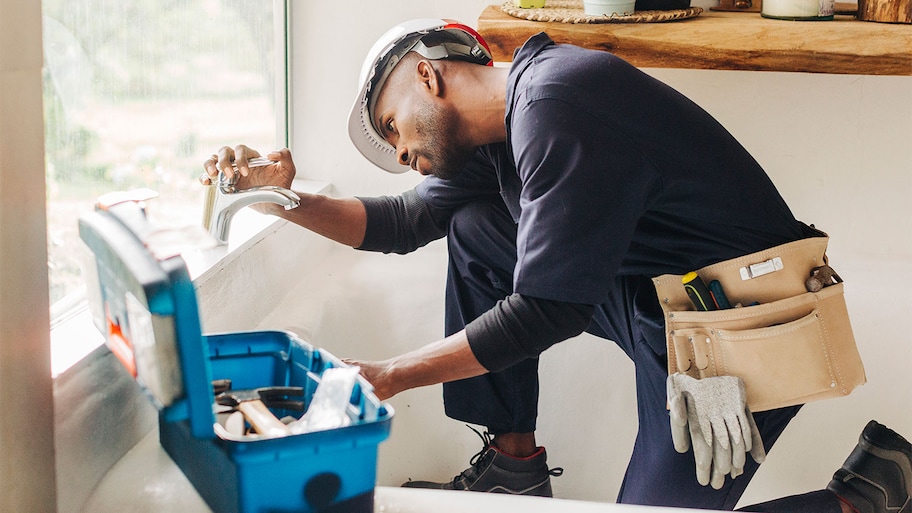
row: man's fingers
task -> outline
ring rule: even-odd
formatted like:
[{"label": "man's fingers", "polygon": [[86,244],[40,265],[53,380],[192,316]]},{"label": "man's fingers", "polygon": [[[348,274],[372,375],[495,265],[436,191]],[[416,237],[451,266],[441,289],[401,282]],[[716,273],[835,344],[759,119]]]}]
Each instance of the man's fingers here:
[{"label": "man's fingers", "polygon": [[286,148],[282,148],[282,149],[269,152],[266,156],[269,159],[276,162],[279,162],[284,164],[292,162],[292,156],[290,150]]},{"label": "man's fingers", "polygon": [[226,146],[219,149],[217,156],[216,154],[217,161],[216,165],[218,170],[224,173],[229,179],[234,177],[234,170],[232,166],[235,159],[235,151],[231,148]]},{"label": "man's fingers", "polygon": [[290,175],[293,177],[296,173],[295,167],[291,152],[288,148],[282,148],[282,149],[270,152],[266,155],[268,159],[278,163],[275,169],[276,172],[281,171]]},{"label": "man's fingers", "polygon": [[218,160],[218,156],[214,154],[204,161],[202,165],[204,171],[204,175],[200,177],[200,182],[207,186],[212,181],[204,182],[203,179],[204,177],[209,178],[213,178],[217,176],[219,171],[217,166]]},{"label": "man's fingers", "polygon": [[249,160],[260,156],[259,152],[250,148],[245,145],[237,145],[234,150],[234,163],[239,173],[245,177],[249,175],[250,171],[248,163]]}]

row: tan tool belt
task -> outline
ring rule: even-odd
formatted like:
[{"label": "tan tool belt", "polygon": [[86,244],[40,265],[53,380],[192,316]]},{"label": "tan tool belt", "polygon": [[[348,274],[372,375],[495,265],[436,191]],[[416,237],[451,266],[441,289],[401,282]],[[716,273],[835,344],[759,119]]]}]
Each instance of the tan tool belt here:
[{"label": "tan tool belt", "polygon": [[809,292],[806,283],[813,269],[826,264],[827,237],[816,237],[793,242],[699,269],[697,273],[706,284],[718,279],[731,304],[756,305],[711,311],[697,311],[686,292],[680,275],[663,275],[653,279],[665,316],[669,374],[681,372],[696,378],[729,375],[740,377],[745,382],[748,404],[752,411],[761,411],[828,398],[844,396],[866,381],[864,370],[854,339],[843,294],[843,283],[835,283],[815,292]]}]

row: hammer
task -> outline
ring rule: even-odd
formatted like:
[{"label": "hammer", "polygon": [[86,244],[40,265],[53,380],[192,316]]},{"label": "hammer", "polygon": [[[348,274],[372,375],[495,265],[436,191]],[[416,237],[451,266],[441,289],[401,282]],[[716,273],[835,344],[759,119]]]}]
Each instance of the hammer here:
[{"label": "hammer", "polygon": [[278,419],[272,413],[264,404],[263,399],[269,398],[274,405],[273,399],[291,396],[303,396],[304,392],[302,387],[265,387],[249,390],[228,390],[216,395],[217,404],[235,407],[242,412],[247,420],[257,432],[265,436],[274,437],[286,436],[290,433],[287,426]]},{"label": "hammer", "polygon": [[822,266],[813,268],[810,272],[810,276],[806,281],[806,287],[809,292],[818,292],[823,288],[831,285],[835,283],[840,283],[843,281],[833,268],[828,265],[824,265]]}]

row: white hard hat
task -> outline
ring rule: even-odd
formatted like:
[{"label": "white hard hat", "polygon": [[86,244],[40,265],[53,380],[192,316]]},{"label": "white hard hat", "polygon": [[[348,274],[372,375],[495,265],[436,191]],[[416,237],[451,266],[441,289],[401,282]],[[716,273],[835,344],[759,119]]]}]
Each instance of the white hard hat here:
[{"label": "white hard hat", "polygon": [[383,169],[392,173],[402,173],[410,169],[407,165],[403,165],[397,161],[394,147],[384,140],[374,123],[373,111],[376,98],[390,74],[402,57],[413,50],[423,57],[430,60],[449,59],[463,60],[483,65],[492,65],[493,61],[487,45],[479,34],[469,27],[455,22],[441,19],[416,19],[399,24],[383,34],[370,50],[364,62],[359,80],[360,87],[349,117],[349,135],[358,150],[369,160]]}]

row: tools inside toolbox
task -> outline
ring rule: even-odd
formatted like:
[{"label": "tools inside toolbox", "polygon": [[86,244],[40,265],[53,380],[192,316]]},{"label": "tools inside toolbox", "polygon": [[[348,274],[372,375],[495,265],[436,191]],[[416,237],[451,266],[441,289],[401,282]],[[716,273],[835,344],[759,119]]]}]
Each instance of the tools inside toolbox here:
[{"label": "tools inside toolbox", "polygon": [[[232,390],[230,387],[226,390],[220,393],[215,397],[217,404],[229,408],[220,412],[224,415],[225,411],[231,414],[226,417],[231,418],[234,412],[240,412],[253,431],[245,429],[239,430],[234,426],[227,426],[227,418],[223,427],[231,427],[232,429],[226,429],[227,433],[236,437],[256,434],[268,437],[277,437],[289,435],[290,431],[285,423],[272,413],[271,408],[281,407],[286,408],[293,403],[300,404],[300,410],[304,408],[304,401],[293,401],[290,397],[301,397],[305,394],[302,387],[265,387],[249,390]],[[217,430],[215,434],[223,437]],[[230,380],[222,380],[227,381],[230,385]]]},{"label": "tools inside toolbox", "polygon": [[[325,370],[307,408],[305,404],[305,388],[292,386],[273,386],[244,390],[232,390],[230,379],[217,379],[213,381],[216,404],[213,409],[217,414],[217,424],[214,428],[216,435],[223,439],[260,438],[271,438],[344,427],[359,417],[358,411],[351,403],[351,397],[356,385],[359,371],[359,367],[338,367]],[[281,419],[274,411],[284,412]]]}]

